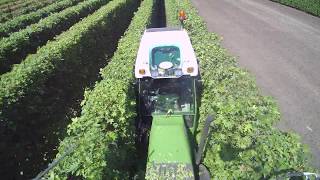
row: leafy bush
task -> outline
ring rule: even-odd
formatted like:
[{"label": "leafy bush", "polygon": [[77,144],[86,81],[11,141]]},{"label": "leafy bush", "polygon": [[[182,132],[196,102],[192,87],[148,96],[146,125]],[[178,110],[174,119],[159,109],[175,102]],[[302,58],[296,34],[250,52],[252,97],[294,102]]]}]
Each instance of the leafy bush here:
[{"label": "leafy bush", "polygon": [[78,4],[78,5],[68,8],[60,12],[54,14],[40,21],[36,24],[27,27],[27,28],[17,32],[13,33],[10,37],[2,39],[0,42],[0,74],[5,73],[11,69],[11,65],[15,64],[20,63],[25,56],[29,54],[34,52],[38,47],[43,45],[49,40],[53,39],[56,35],[65,30],[69,28],[84,17],[98,9],[103,5],[110,1],[108,0],[89,0]]},{"label": "leafy bush", "polygon": [[281,3],[282,4],[290,6],[301,10],[314,15],[316,16],[320,16],[320,0],[272,0],[272,1]]},{"label": "leafy bush", "polygon": [[13,0],[1,0],[0,2],[0,6],[4,6],[8,4],[15,3],[15,1]]},{"label": "leafy bush", "polygon": [[[58,36],[55,41],[48,42],[46,46],[41,47],[36,54],[30,55],[23,63],[18,65],[9,73],[5,74],[0,77],[0,94],[7,97],[0,98],[0,107],[0,136],[3,137],[0,148],[1,153],[0,158],[0,162],[11,162],[3,165],[1,169],[5,166],[10,168],[11,174],[8,173],[9,180],[15,173],[19,180],[23,177],[19,173],[22,169],[24,173],[24,179],[30,179],[33,174],[43,168],[46,160],[41,158],[45,154],[46,158],[51,158],[56,151],[53,146],[59,143],[55,142],[58,135],[49,136],[57,131],[63,134],[63,131],[59,131],[54,127],[65,129],[70,116],[74,116],[74,112],[78,111],[85,87],[92,87],[94,83],[99,77],[99,69],[106,65],[105,56],[111,56],[116,48],[116,44],[127,28],[133,15],[134,10],[138,7],[137,1],[131,1],[117,0],[111,2],[104,6],[93,14],[85,18],[67,31]],[[44,135],[49,142],[42,143]],[[10,96],[16,98],[9,100],[5,98]],[[4,100],[11,104],[3,104]],[[33,169],[25,166],[27,165],[33,167]],[[27,149],[25,148],[31,144],[33,144]],[[10,91],[5,92],[8,87]],[[12,96],[8,94],[12,92]],[[3,171],[0,172],[3,176]]]},{"label": "leafy bush", "polygon": [[40,19],[48,16],[52,13],[58,12],[66,8],[74,5],[78,3],[84,1],[82,0],[62,0],[64,1],[56,2],[48,6],[31,13],[19,16],[15,18],[0,25],[0,38],[6,37],[10,35],[12,33],[19,30],[24,28],[33,23],[37,23]]},{"label": "leafy bush", "polygon": [[11,8],[10,11],[6,13],[2,13],[0,16],[0,22],[2,23],[17,16],[29,13],[30,12],[35,11],[46,6],[56,1],[54,0],[46,0],[42,1],[33,1],[29,4],[28,4],[23,7],[21,7],[13,11]]},{"label": "leafy bush", "polygon": [[74,118],[68,128],[68,135],[61,143],[57,157],[60,157],[71,144],[78,145],[74,152],[59,164],[50,174],[51,179],[65,179],[70,174],[77,176],[81,176],[87,179],[128,179],[133,176],[135,170],[134,166],[137,162],[134,141],[135,97],[132,83],[134,79],[132,72],[141,37],[144,29],[152,23],[152,14],[154,10],[154,0],[144,0],[135,15],[128,29],[118,44],[118,48],[110,62],[101,72],[103,79],[96,85],[94,89],[85,93],[85,99],[82,103],[83,105],[81,117]]},{"label": "leafy bush", "polygon": [[20,9],[21,8],[27,7],[29,5],[35,2],[33,1],[35,0],[27,0],[22,3],[16,5],[16,4],[10,6],[9,4],[6,8],[4,8],[0,9],[1,10],[0,12],[5,13],[12,12]]},{"label": "leafy bush", "polygon": [[[235,60],[221,47],[219,37],[212,33],[208,32],[205,24],[191,4],[188,0],[181,1],[167,0],[167,7],[178,7],[178,9],[170,8],[166,9],[167,20],[177,16],[179,9],[183,9],[187,12],[187,19],[185,23],[185,28],[187,29],[197,56],[199,60],[201,78],[203,82],[203,90],[201,99],[200,114],[201,125],[203,125],[204,119],[211,114],[215,114],[216,118],[213,125],[211,138],[207,146],[204,160],[204,164],[209,168],[212,177],[218,179],[266,179],[273,178],[277,175],[291,171],[299,171],[308,170],[307,158],[308,154],[296,135],[282,132],[272,126],[276,122],[280,120],[280,114],[277,106],[272,98],[262,96],[255,84],[254,78],[245,71],[237,67]],[[171,20],[167,22],[169,26],[176,26],[179,22]]]},{"label": "leafy bush", "polygon": [[[2,120],[1,127],[14,123],[15,116],[11,117],[16,110],[14,105],[22,103],[27,96],[30,101],[42,101],[38,99],[32,99],[33,96],[38,96],[45,93],[42,91],[45,89],[47,81],[57,73],[72,74],[81,74],[85,77],[92,66],[97,64],[98,59],[90,59],[96,55],[107,51],[111,47],[108,43],[112,43],[114,36],[118,36],[118,30],[124,27],[120,27],[127,23],[130,17],[130,13],[135,9],[135,1],[131,2],[117,0],[104,6],[93,14],[72,27],[70,30],[58,36],[55,41],[50,42],[45,46],[39,49],[36,54],[30,55],[20,64],[14,67],[11,72],[4,74],[0,77],[0,119]],[[82,82],[75,82],[64,86],[73,86]],[[65,77],[67,80],[73,77]],[[120,28],[118,29],[111,29],[113,28]],[[97,46],[102,48],[95,48]]]}]

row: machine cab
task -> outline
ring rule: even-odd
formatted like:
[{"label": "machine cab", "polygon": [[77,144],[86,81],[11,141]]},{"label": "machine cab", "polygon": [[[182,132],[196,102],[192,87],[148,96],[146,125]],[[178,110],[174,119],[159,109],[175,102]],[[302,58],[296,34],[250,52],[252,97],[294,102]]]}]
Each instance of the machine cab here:
[{"label": "machine cab", "polygon": [[147,29],[143,34],[137,56],[135,67],[135,77],[139,79],[149,77],[154,79],[165,78],[178,78],[185,75],[187,76],[194,77],[198,76],[198,65],[197,60],[188,35],[184,29],[164,28]]},{"label": "machine cab", "polygon": [[155,117],[182,116],[187,126],[192,129],[192,134],[195,130],[195,122],[197,107],[197,95],[196,80],[198,76],[198,63],[188,35],[184,29],[172,28],[156,28],[152,29],[147,29],[142,36],[135,65],[135,77],[137,78],[139,86],[140,105],[143,106],[139,109],[146,120],[148,116]]}]

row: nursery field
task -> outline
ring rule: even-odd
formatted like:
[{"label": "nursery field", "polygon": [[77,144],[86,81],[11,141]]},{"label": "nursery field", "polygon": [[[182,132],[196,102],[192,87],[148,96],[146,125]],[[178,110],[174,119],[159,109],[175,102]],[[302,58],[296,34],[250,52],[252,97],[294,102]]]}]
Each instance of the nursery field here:
[{"label": "nursery field", "polygon": [[26,1],[0,0],[0,142],[0,176],[6,179],[29,179],[34,177],[56,158],[65,157],[45,176],[50,179],[144,179],[145,167],[145,158],[137,149],[135,139],[136,135],[135,122],[137,113],[133,71],[141,37],[146,28],[169,27],[179,27],[178,13],[182,8],[187,14],[185,25],[199,62],[202,85],[201,89],[199,113],[199,136],[205,119],[209,115],[215,115],[215,119],[206,148],[203,163],[209,169],[212,179],[269,179],[290,172],[314,171],[308,164],[309,153],[297,135],[280,131],[273,126],[280,118],[280,113],[274,100],[270,97],[262,96],[252,76],[237,66],[236,61],[220,44],[220,37],[207,31],[206,25],[188,0],[56,0]]}]

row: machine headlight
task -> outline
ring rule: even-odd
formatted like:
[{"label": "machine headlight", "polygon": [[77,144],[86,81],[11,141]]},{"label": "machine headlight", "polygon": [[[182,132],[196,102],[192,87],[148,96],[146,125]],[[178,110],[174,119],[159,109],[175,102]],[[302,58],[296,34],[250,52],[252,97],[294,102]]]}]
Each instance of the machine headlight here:
[{"label": "machine headlight", "polygon": [[192,67],[188,67],[187,70],[188,73],[192,73],[194,70],[194,68]]},{"label": "machine headlight", "polygon": [[139,73],[140,75],[144,75],[146,73],[145,70],[146,69],[139,69]]}]

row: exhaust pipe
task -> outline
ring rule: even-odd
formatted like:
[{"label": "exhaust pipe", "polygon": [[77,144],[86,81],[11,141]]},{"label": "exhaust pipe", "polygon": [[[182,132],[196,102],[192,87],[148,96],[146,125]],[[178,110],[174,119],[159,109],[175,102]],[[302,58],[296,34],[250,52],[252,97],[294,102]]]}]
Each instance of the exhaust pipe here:
[{"label": "exhaust pipe", "polygon": [[198,165],[199,166],[201,162],[202,157],[206,142],[207,138],[209,134],[210,125],[213,120],[213,117],[212,116],[208,116],[205,123],[201,137],[200,142],[200,143],[196,156],[196,165]]}]

